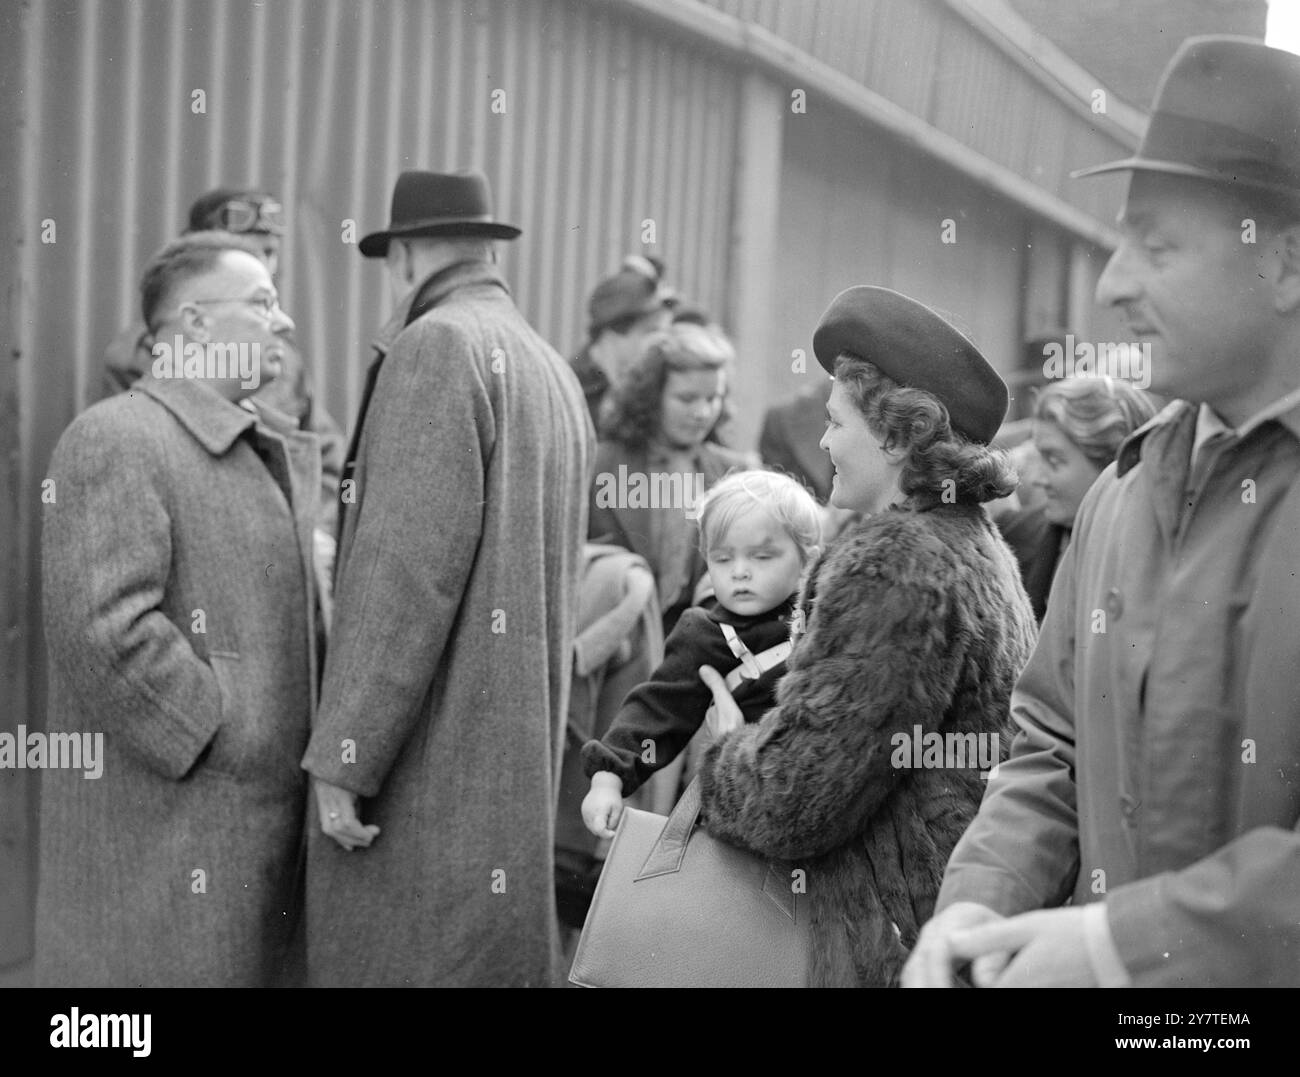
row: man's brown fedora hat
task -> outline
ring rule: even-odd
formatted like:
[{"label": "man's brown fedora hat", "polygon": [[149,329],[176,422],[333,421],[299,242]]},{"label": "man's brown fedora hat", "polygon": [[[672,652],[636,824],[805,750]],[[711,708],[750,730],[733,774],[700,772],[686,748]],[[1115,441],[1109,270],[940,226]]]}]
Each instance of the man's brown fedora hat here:
[{"label": "man's brown fedora hat", "polygon": [[1280,194],[1300,196],[1300,56],[1242,37],[1204,36],[1185,39],[1161,78],[1147,131],[1135,156],[1074,172],[1075,177],[1121,170],[1142,170],[1191,177]]},{"label": "man's brown fedora hat", "polygon": [[499,239],[513,239],[522,233],[519,228],[495,221],[492,214],[490,193],[487,179],[478,172],[440,173],[408,170],[400,175],[394,188],[389,227],[363,237],[359,246],[364,257],[385,257],[391,238],[431,236],[476,236]]}]

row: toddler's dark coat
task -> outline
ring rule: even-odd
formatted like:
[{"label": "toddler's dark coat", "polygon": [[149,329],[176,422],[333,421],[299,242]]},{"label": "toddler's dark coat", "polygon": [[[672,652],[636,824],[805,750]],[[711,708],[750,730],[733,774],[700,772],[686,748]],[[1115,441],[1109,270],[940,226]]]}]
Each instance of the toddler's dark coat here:
[{"label": "toddler's dark coat", "polygon": [[[584,770],[588,778],[598,771],[616,772],[623,781],[623,795],[629,795],[661,768],[676,758],[702,724],[713,695],[697,674],[701,665],[711,665],[725,677],[738,663],[719,625],[729,624],[754,656],[784,642],[789,636],[789,620],[794,604],[793,597],[768,612],[752,617],[737,615],[711,599],[701,606],[687,609],[665,641],[664,659],[650,679],[629,693],[603,740],[588,740],[582,751]],[[755,679],[743,680],[732,694],[748,723],[756,722],[774,705],[776,684],[787,668],[783,661]],[[653,762],[646,762],[646,739],[653,741]]]}]

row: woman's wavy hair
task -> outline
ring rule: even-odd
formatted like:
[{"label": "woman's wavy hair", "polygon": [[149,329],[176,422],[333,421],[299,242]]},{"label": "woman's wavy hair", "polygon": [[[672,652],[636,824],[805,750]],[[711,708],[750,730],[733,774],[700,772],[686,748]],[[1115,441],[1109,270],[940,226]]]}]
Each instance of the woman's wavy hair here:
[{"label": "woman's wavy hair", "polygon": [[977,504],[1005,497],[1015,489],[1019,480],[1005,452],[974,441],[952,428],[947,407],[928,391],[899,385],[873,364],[847,351],[836,358],[834,377],[886,449],[904,456],[899,482],[900,489],[912,504],[960,503]]},{"label": "woman's wavy hair", "polygon": [[[728,373],[735,358],[734,348],[718,327],[685,322],[672,324],[668,328],[647,337],[641,356],[629,369],[624,378],[612,385],[602,406],[599,423],[601,436],[635,450],[643,450],[660,432],[663,394],[669,373],[720,370]],[[730,416],[728,402],[730,377],[723,377],[723,404],[718,418],[705,440],[717,442],[716,432]]]},{"label": "woman's wavy hair", "polygon": [[1158,409],[1156,402],[1149,394],[1130,382],[1106,376],[1096,377],[1076,376],[1051,383],[1036,394],[1032,418],[1041,421],[1051,421],[1100,470],[1114,460],[1121,444],[1131,433],[1154,416]]}]

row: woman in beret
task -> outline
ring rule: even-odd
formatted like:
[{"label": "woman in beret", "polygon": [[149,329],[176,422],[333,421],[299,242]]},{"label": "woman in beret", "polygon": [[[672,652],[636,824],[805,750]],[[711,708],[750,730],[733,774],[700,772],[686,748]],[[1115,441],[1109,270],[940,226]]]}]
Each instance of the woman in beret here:
[{"label": "woman in beret", "polygon": [[[932,912],[948,856],[979,807],[987,774],[1009,745],[1009,695],[1033,645],[1036,624],[1013,557],[982,505],[1012,491],[1016,480],[1003,455],[987,447],[1006,413],[1007,387],[971,343],[929,308],[890,290],[860,286],[836,297],[813,338],[818,360],[835,376],[823,445],[835,467],[830,503],[864,516],[812,567],[794,624],[802,624],[773,708],[756,724],[733,728],[708,749],[701,766],[703,816],[711,835],[804,869],[812,930],[811,986],[893,986],[920,928]],[[719,679],[704,669],[726,726],[737,718]]]}]

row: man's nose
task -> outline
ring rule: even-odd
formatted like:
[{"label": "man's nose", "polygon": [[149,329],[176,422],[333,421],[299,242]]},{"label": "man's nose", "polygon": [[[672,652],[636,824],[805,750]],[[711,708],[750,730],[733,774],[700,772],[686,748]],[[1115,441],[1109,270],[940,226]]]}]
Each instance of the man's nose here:
[{"label": "man's nose", "polygon": [[273,312],[272,319],[273,331],[278,334],[283,335],[294,331],[296,327],[292,318],[281,308],[278,305]]},{"label": "man's nose", "polygon": [[1124,240],[1112,254],[1098,280],[1096,288],[1096,302],[1101,306],[1106,307],[1131,303],[1138,296],[1138,285],[1134,266],[1135,259],[1130,241]]}]

